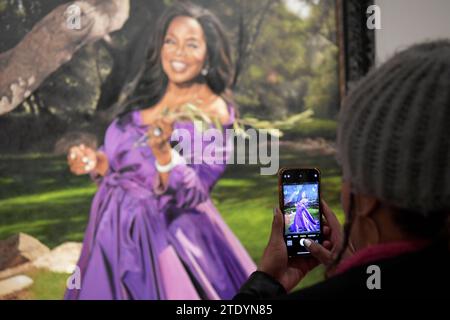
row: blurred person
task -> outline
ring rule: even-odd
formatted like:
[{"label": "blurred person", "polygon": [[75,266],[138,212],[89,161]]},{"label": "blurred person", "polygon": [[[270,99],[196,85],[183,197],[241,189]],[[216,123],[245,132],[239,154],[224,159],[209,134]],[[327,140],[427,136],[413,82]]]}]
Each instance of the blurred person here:
[{"label": "blurred person", "polygon": [[[416,45],[397,54],[382,66],[370,72],[352,91],[343,104],[340,116],[338,132],[338,156],[343,169],[343,178],[341,200],[346,217],[343,231],[335,215],[324,201],[321,205],[325,220],[323,229],[325,240],[322,245],[305,239],[305,247],[312,253],[310,257],[288,258],[283,236],[283,220],[281,211],[275,208],[271,236],[258,268],[240,290],[234,299],[300,299],[343,298],[347,299],[370,298],[439,298],[449,287],[449,241],[450,183],[450,40],[441,40]],[[326,280],[304,289],[289,293],[305,276],[313,268],[320,264],[326,265]],[[379,267],[379,287],[369,288],[369,266]]]}]

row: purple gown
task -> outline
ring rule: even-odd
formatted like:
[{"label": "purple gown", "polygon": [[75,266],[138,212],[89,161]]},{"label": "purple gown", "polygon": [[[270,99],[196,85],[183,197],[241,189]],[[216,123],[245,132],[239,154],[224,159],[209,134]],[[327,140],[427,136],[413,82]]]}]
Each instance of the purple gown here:
[{"label": "purple gown", "polygon": [[[154,164],[155,160],[148,146],[135,146],[135,142],[149,129],[141,121],[139,110],[126,115],[122,121],[115,120],[107,129],[103,149],[109,160],[110,168],[107,174],[98,181],[99,187],[92,204],[89,221],[86,231],[81,255],[78,264],[81,276],[81,289],[67,289],[65,299],[230,299],[256,268],[254,263],[238,240],[223,220],[211,200],[210,191],[225,170],[225,164],[180,164],[171,170],[167,190],[158,190],[159,177]],[[176,122],[173,129],[188,129],[192,135],[202,135],[191,122]],[[229,105],[230,121],[224,128],[231,128],[234,121],[234,109]],[[222,148],[228,155],[232,147],[232,143],[223,143]],[[184,154],[185,159],[194,155]]]},{"label": "purple gown", "polygon": [[318,231],[319,226],[310,213],[305,204],[309,201],[301,199],[296,205],[296,212],[293,224],[289,227],[291,232],[311,232]]}]

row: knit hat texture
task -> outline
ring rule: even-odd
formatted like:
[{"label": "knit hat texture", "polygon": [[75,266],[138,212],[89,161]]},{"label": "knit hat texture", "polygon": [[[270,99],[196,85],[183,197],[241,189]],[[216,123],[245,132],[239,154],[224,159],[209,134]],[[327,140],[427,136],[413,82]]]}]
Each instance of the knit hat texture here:
[{"label": "knit hat texture", "polygon": [[354,191],[374,196],[383,201],[399,208],[411,210],[427,215],[435,211],[450,210],[450,40],[440,40],[416,45],[397,54],[379,68],[373,70],[357,84],[345,100],[341,110],[338,131],[338,156],[343,168],[344,178],[350,181]]}]

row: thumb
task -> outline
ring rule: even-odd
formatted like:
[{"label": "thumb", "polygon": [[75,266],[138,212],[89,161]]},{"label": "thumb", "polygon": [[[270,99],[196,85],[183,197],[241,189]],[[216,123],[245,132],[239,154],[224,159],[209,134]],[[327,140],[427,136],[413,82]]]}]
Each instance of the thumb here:
[{"label": "thumb", "polygon": [[281,212],[278,208],[274,208],[273,213],[274,215],[272,224],[272,228],[271,232],[270,241],[279,241],[283,236],[283,216]]},{"label": "thumb", "polygon": [[306,248],[311,254],[313,256],[323,264],[327,265],[331,263],[332,261],[332,253],[324,247],[318,243],[315,242],[308,239],[305,239],[304,243]]}]

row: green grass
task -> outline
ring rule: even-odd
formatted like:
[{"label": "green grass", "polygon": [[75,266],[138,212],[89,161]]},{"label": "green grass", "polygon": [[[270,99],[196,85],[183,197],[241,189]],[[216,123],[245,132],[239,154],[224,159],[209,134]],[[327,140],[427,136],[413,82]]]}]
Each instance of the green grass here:
[{"label": "green grass", "polygon": [[[41,154],[30,154],[18,156],[0,156],[0,240],[18,232],[25,232],[35,237],[51,248],[67,241],[82,241],[90,206],[96,187],[87,177],[76,177],[68,171],[64,157]],[[215,187],[212,196],[214,202],[225,220],[241,241],[255,262],[259,262],[270,232],[273,207],[278,205],[277,180],[276,176],[261,176],[259,167],[252,165],[231,165]],[[280,166],[294,166],[317,167],[322,171],[322,194],[342,222],[342,211],[339,204],[340,180],[340,170],[332,156],[312,156],[302,153],[296,153],[286,147],[280,147]],[[35,270],[31,275],[35,282],[30,291],[30,297],[36,299],[59,299],[63,296],[67,275]],[[303,287],[312,284],[322,279],[322,270],[316,269],[305,278],[299,286]]]},{"label": "green grass", "polygon": [[30,287],[27,299],[52,300],[58,300],[62,299],[66,285],[66,282],[69,276],[68,274],[60,273],[55,273],[49,272],[42,270],[34,270],[26,274],[34,280],[34,284]]}]

